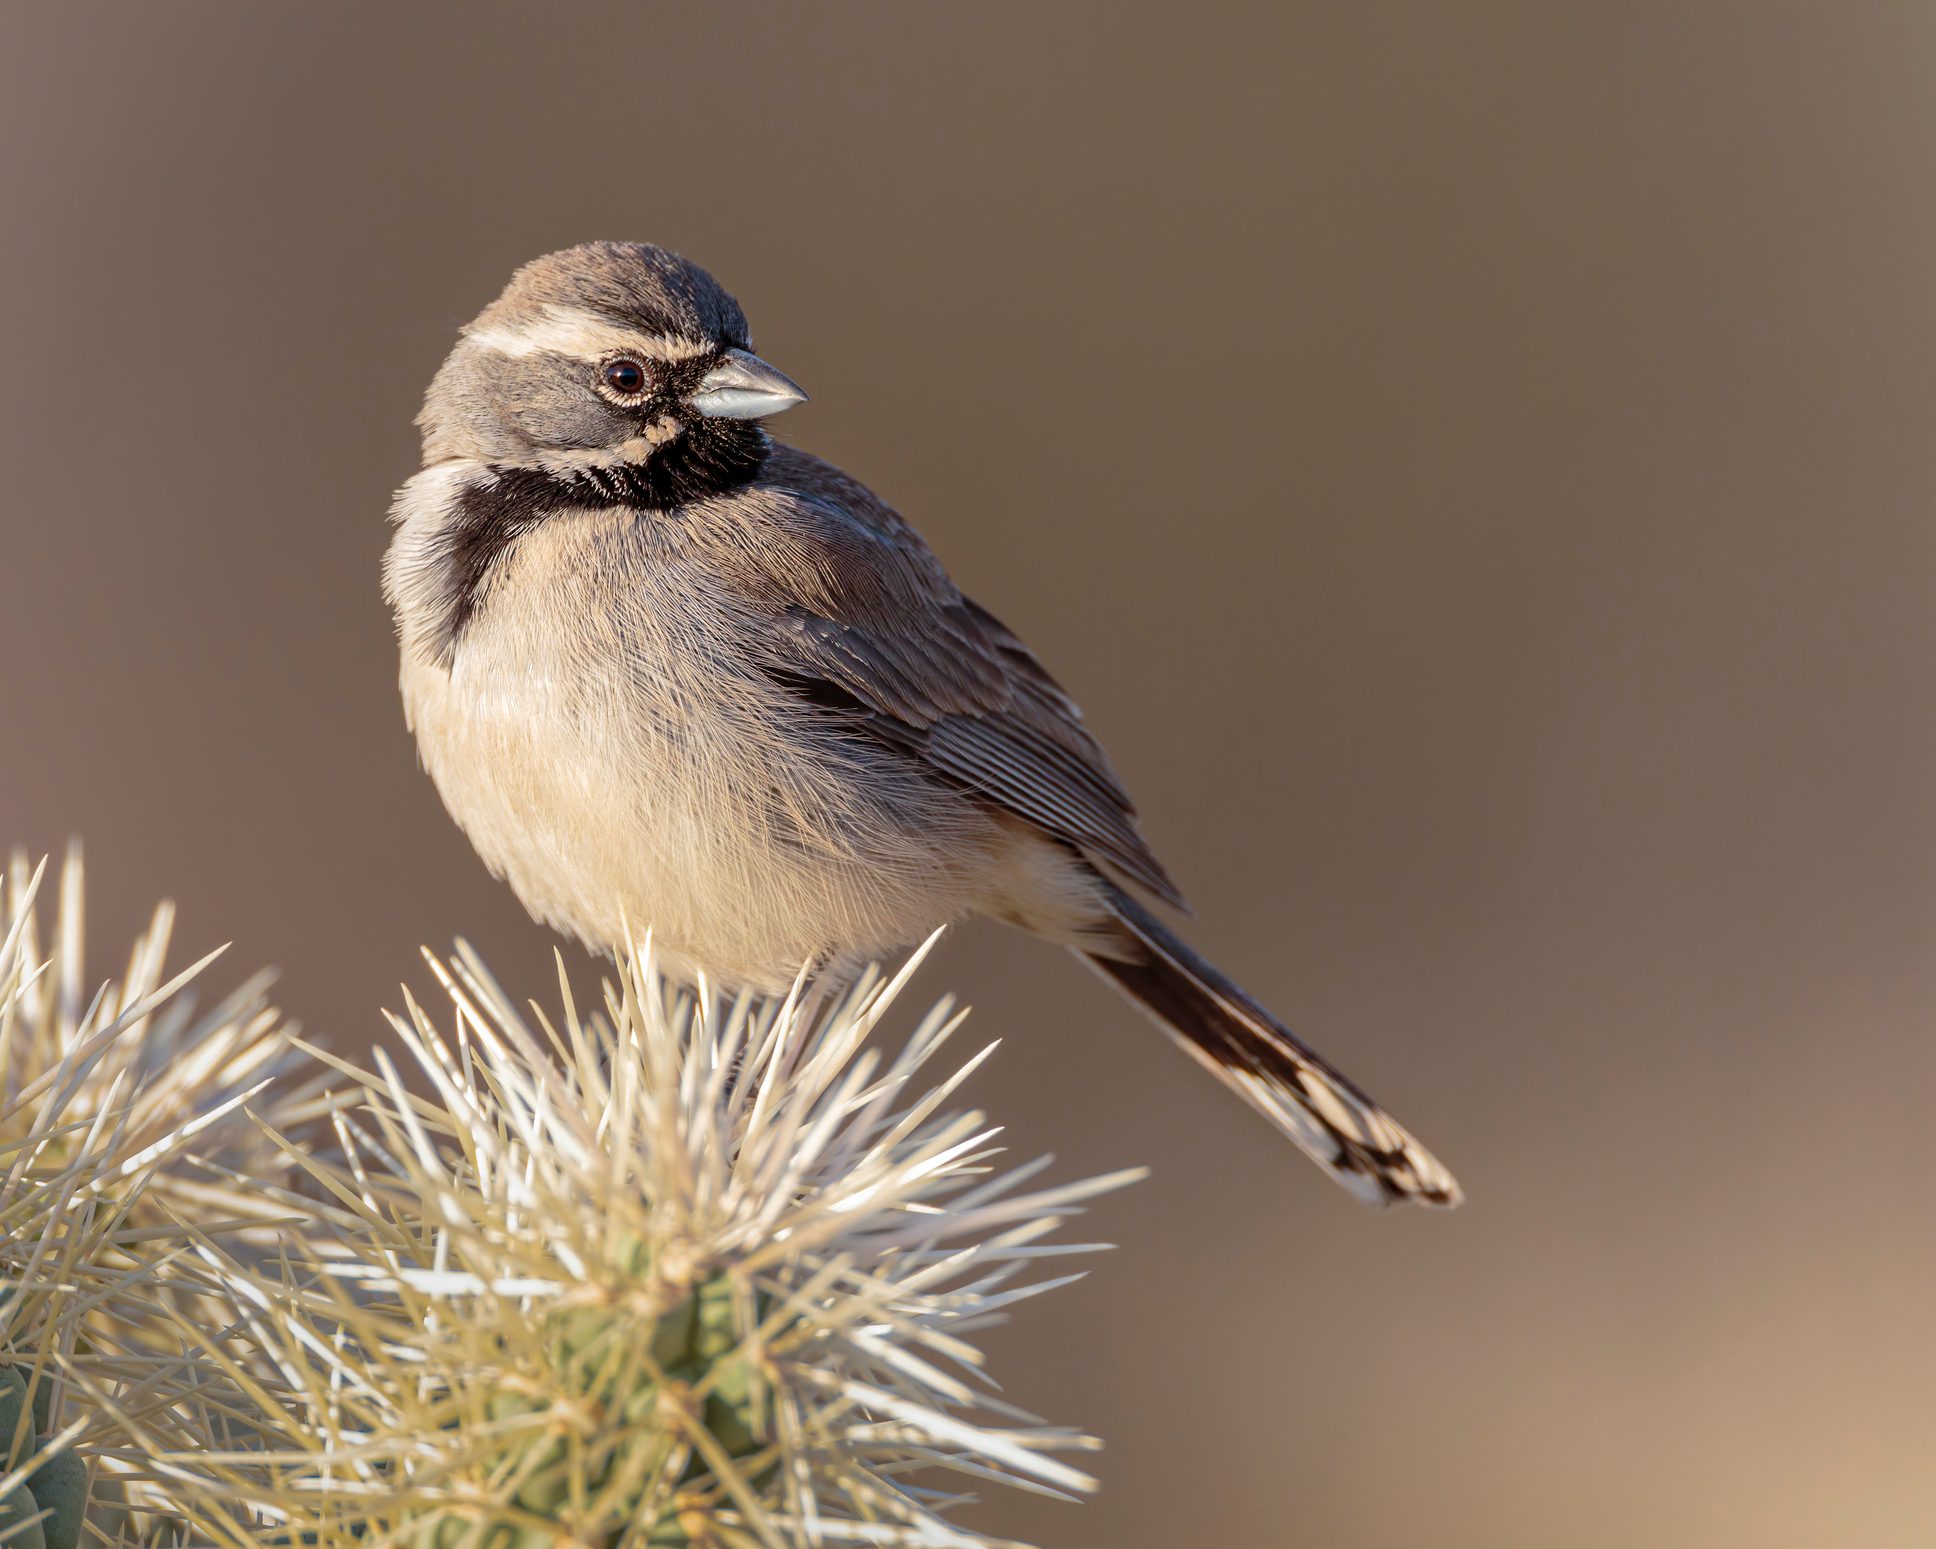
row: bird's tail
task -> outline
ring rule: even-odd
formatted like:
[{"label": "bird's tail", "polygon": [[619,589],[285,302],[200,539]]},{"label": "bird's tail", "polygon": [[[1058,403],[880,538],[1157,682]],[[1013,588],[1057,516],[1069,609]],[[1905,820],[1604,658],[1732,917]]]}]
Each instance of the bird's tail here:
[{"label": "bird's tail", "polygon": [[1356,1086],[1309,1049],[1236,984],[1191,949],[1134,900],[1119,893],[1114,904],[1131,956],[1082,953],[1093,967],[1141,1005],[1179,1046],[1272,1122],[1350,1192],[1371,1203],[1409,1202],[1449,1208],[1463,1197],[1451,1173]]}]

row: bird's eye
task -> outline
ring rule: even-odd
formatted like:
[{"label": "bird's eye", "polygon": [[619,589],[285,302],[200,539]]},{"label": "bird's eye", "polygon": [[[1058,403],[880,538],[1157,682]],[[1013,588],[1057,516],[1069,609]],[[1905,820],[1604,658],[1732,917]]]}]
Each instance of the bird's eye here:
[{"label": "bird's eye", "polygon": [[613,391],[624,396],[633,396],[645,392],[649,379],[645,366],[635,359],[621,357],[607,362],[603,368],[603,381]]}]

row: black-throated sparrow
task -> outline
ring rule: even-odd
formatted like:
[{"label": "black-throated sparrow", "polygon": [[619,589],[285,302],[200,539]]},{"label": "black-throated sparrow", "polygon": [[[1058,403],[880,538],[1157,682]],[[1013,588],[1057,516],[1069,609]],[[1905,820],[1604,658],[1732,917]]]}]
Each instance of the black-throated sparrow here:
[{"label": "black-throated sparrow", "polygon": [[534,915],[602,950],[647,925],[665,971],[730,987],[781,990],[808,962],[833,971],[908,946],[950,920],[985,913],[1072,948],[1149,1010],[1176,1041],[1361,1198],[1455,1204],[1455,1180],[1421,1145],[1136,901],[1129,887],[1176,906],[1182,899],[1141,835],[1130,799],[1075,706],[1019,639],[956,588],[918,533],[865,488],[821,460],[772,443],[760,423],[805,395],[751,352],[742,309],[699,267],[651,245],[595,242],[535,260],[468,326],[431,385],[421,417],[425,466],[399,492],[385,578],[402,641],[402,693],[425,763],[454,818]]}]

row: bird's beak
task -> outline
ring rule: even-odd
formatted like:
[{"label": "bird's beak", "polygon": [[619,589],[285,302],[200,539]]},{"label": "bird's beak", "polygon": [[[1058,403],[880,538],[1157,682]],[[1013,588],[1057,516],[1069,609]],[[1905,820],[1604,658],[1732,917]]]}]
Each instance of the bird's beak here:
[{"label": "bird's beak", "polygon": [[785,375],[749,351],[728,349],[717,366],[702,379],[697,392],[689,400],[691,407],[703,416],[730,419],[754,419],[776,414],[805,401],[807,395]]}]

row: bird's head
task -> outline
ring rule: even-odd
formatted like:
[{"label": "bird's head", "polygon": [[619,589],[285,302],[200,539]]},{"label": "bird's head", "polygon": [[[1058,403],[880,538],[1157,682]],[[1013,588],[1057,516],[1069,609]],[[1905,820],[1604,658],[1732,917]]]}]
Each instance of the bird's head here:
[{"label": "bird's head", "polygon": [[640,504],[671,505],[733,487],[756,474],[770,445],[761,421],[806,399],[794,382],[750,352],[746,321],[738,304],[703,268],[650,244],[599,242],[548,254],[520,268],[502,294],[466,327],[429,389],[420,419],[426,465],[460,457],[619,481]]}]

